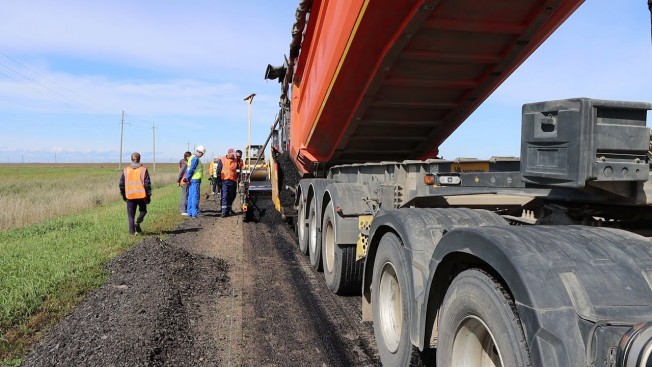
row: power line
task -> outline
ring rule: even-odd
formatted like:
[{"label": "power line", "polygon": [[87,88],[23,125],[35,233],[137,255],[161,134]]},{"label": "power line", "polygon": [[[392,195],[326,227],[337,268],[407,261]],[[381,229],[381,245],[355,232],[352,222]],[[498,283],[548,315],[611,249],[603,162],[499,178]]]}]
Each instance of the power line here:
[{"label": "power line", "polygon": [[[65,90],[69,93],[79,98],[84,98],[72,90],[62,85],[57,83],[46,76],[34,70],[28,66],[13,58],[9,56],[4,53],[0,52],[0,56],[1,55],[19,65],[40,77],[46,80],[52,84],[60,88]],[[105,115],[106,114],[97,111],[91,106],[85,106],[87,105],[76,101],[73,101],[80,105],[80,106],[88,108],[93,113],[101,115]],[[72,101],[72,100],[66,96],[62,95],[63,97]]]},{"label": "power line", "polygon": [[[108,114],[100,112],[93,107],[72,98],[56,90],[30,75],[6,64],[0,61],[0,67],[8,70],[11,74],[4,72],[0,72],[4,77],[14,81],[17,83],[38,93],[46,96],[50,99],[76,110],[83,110],[91,114],[106,118],[108,117],[113,118]],[[64,87],[20,62],[1,52],[0,54],[10,61],[55,86],[57,88],[67,90],[70,94],[76,94],[69,89]],[[15,77],[18,76],[23,79],[21,80]],[[30,83],[25,82],[26,79]]]}]

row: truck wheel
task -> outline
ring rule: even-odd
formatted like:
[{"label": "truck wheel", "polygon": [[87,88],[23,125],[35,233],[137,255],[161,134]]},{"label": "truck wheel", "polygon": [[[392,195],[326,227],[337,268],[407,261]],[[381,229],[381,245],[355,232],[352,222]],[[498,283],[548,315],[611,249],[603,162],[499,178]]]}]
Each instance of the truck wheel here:
[{"label": "truck wheel", "polygon": [[519,318],[516,312],[513,300],[496,280],[484,271],[473,269],[462,272],[454,279],[445,295],[440,314],[439,343],[436,354],[438,366],[531,366],[528,350]]},{"label": "truck wheel", "polygon": [[315,270],[322,271],[321,246],[321,235],[318,230],[317,225],[317,221],[318,217],[317,213],[316,202],[317,198],[313,197],[309,210],[308,225],[308,231],[309,257],[310,263]]},{"label": "truck wheel", "polygon": [[355,256],[355,246],[341,246],[336,241],[336,216],[333,203],[331,201],[327,206],[324,215],[322,230],[322,253],[324,276],[327,285],[332,292],[339,295],[360,293],[361,289],[361,281],[362,263],[356,265]]},{"label": "truck wheel", "polygon": [[384,366],[409,366],[412,350],[408,329],[410,322],[408,304],[412,298],[408,293],[407,286],[407,262],[401,250],[401,245],[397,236],[391,233],[384,235],[380,241],[373,269],[372,288],[372,304],[374,333],[381,361]]},{"label": "truck wheel", "polygon": [[297,231],[298,243],[300,252],[307,256],[308,253],[308,231],[306,227],[307,223],[305,213],[306,215],[306,205],[301,197],[299,204],[298,216],[296,220]]}]

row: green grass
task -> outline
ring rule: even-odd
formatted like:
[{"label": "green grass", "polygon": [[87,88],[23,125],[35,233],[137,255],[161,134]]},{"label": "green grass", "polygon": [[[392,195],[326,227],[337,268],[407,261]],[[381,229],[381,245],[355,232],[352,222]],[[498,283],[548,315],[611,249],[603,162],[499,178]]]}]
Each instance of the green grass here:
[{"label": "green grass", "polygon": [[[126,206],[122,199],[70,215],[62,216],[25,227],[0,232],[0,319],[0,362],[6,366],[19,365],[21,357],[41,334],[78,304],[86,293],[103,283],[108,275],[104,268],[107,262],[140,241],[142,237],[129,235],[126,214]],[[163,235],[166,231],[176,228],[184,218],[177,213],[179,190],[175,183],[155,189],[152,202],[148,207],[148,213],[143,224],[145,235]],[[114,171],[109,177],[117,182]]]}]

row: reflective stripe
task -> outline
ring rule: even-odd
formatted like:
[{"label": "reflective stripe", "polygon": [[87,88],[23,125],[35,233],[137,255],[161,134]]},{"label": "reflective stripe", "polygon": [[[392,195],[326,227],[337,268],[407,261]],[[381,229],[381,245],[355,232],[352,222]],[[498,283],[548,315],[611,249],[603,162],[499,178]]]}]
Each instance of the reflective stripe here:
[{"label": "reflective stripe", "polygon": [[221,176],[221,180],[226,180],[237,181],[237,161],[229,159],[226,156],[221,158],[222,165]]},{"label": "reflective stripe", "polygon": [[142,166],[135,169],[130,167],[126,167],[123,172],[125,177],[125,195],[127,199],[142,199],[147,197],[144,185],[145,174],[146,170],[145,167]]}]

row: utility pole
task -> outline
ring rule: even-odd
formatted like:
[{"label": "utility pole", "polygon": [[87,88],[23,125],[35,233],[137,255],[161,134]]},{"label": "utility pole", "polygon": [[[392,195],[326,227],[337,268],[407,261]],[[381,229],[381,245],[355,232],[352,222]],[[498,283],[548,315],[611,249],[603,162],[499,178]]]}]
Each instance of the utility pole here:
[{"label": "utility pole", "polygon": [[254,98],[256,94],[252,93],[244,99],[248,104],[248,136],[247,155],[246,157],[247,161],[247,165],[249,168],[249,174],[250,176],[253,172],[253,168],[251,166],[251,106]]},{"label": "utility pole", "polygon": [[156,130],[154,123],[152,123],[153,137],[153,171],[156,171],[156,154],[155,133],[155,128]]},{"label": "utility pole", "polygon": [[190,151],[189,144],[189,140],[187,143],[187,151]]},{"label": "utility pole", "polygon": [[123,137],[124,117],[124,109],[122,112],[121,127],[120,142],[119,155],[120,153],[119,160],[119,170],[123,169],[122,168],[121,166],[122,164],[122,153],[123,141]]}]

